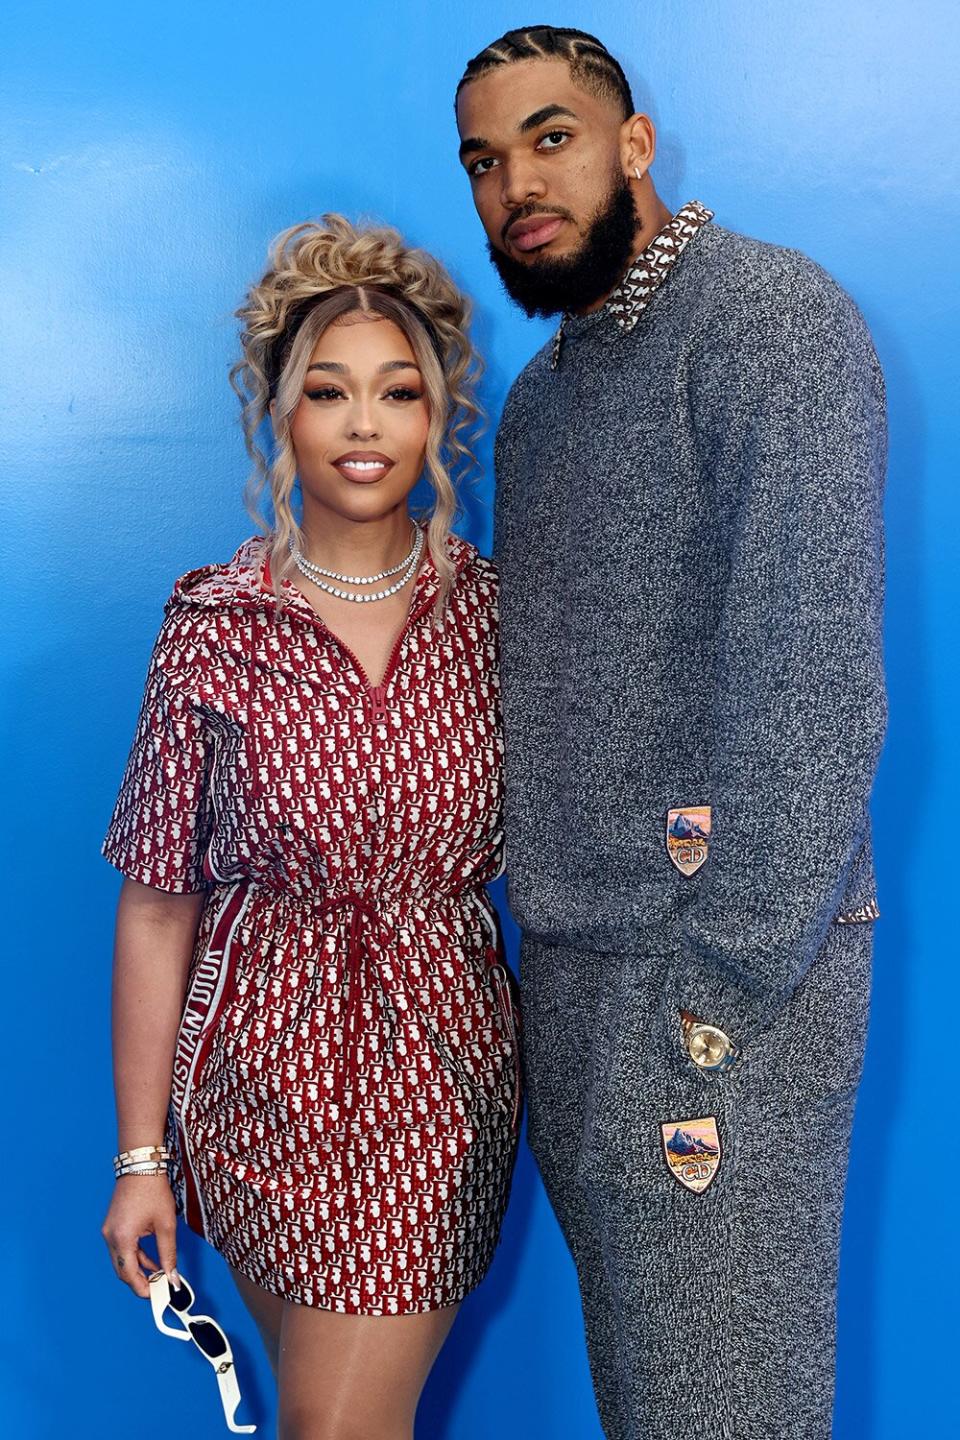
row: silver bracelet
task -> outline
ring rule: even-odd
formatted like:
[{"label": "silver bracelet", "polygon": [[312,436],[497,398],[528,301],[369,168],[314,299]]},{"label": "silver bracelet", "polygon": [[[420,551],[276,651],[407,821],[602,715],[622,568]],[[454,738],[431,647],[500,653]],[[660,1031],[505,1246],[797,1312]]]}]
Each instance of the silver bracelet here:
[{"label": "silver bracelet", "polygon": [[168,1174],[167,1161],[140,1161],[116,1167],[114,1171],[116,1179],[125,1175],[136,1174]]}]

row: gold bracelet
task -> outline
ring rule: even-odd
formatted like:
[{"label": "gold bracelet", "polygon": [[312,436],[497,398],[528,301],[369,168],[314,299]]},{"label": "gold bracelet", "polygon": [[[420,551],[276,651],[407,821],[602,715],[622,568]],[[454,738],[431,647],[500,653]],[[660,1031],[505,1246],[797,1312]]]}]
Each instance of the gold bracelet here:
[{"label": "gold bracelet", "polygon": [[120,1167],[128,1164],[149,1161],[165,1162],[173,1158],[171,1149],[162,1146],[146,1146],[120,1152],[112,1158],[115,1171]]},{"label": "gold bracelet", "polygon": [[140,1162],[115,1169],[115,1178],[121,1178],[127,1175],[167,1175],[168,1171],[166,1163],[146,1162]]}]

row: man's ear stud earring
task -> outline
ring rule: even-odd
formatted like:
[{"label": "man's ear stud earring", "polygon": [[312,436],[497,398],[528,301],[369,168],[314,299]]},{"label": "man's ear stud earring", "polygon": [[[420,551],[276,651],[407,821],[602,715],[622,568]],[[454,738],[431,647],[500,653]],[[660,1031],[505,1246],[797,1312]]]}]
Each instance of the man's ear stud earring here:
[{"label": "man's ear stud earring", "polygon": [[639,167],[634,167],[634,173],[637,179],[640,180],[642,179],[642,174]]}]

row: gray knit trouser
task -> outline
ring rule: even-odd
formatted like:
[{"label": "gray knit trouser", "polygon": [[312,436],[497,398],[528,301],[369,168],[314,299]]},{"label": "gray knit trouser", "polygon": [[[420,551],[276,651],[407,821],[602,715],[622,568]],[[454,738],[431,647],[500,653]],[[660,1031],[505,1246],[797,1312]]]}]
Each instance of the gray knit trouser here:
[{"label": "gray knit trouser", "polygon": [[[594,954],[524,939],[520,957],[530,1143],[577,1267],[598,1409],[608,1440],[683,1440],[694,1434],[734,1440],[825,1440],[830,1435],[834,1384],[836,1270],[849,1138],[869,1011],[873,924],[833,925],[808,974],[779,1015],[723,1079],[708,1079],[686,1059],[679,1023],[661,1001],[667,956]],[[707,1191],[691,1194],[667,1171],[659,1125],[712,1115],[717,1119],[723,1153],[719,1170]]]}]

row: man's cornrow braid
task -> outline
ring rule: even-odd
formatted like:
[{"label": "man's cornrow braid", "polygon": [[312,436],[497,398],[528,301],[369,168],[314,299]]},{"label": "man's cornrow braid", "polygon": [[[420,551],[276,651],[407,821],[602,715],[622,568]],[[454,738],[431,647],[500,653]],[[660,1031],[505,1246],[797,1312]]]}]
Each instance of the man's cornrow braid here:
[{"label": "man's cornrow braid", "polygon": [[634,113],[634,103],[629,83],[620,64],[596,36],[576,29],[546,26],[531,26],[509,31],[486,47],[469,61],[457,88],[455,101],[463,87],[496,67],[529,59],[561,59],[568,64],[573,79],[589,92],[615,98],[620,104],[624,119]]}]

